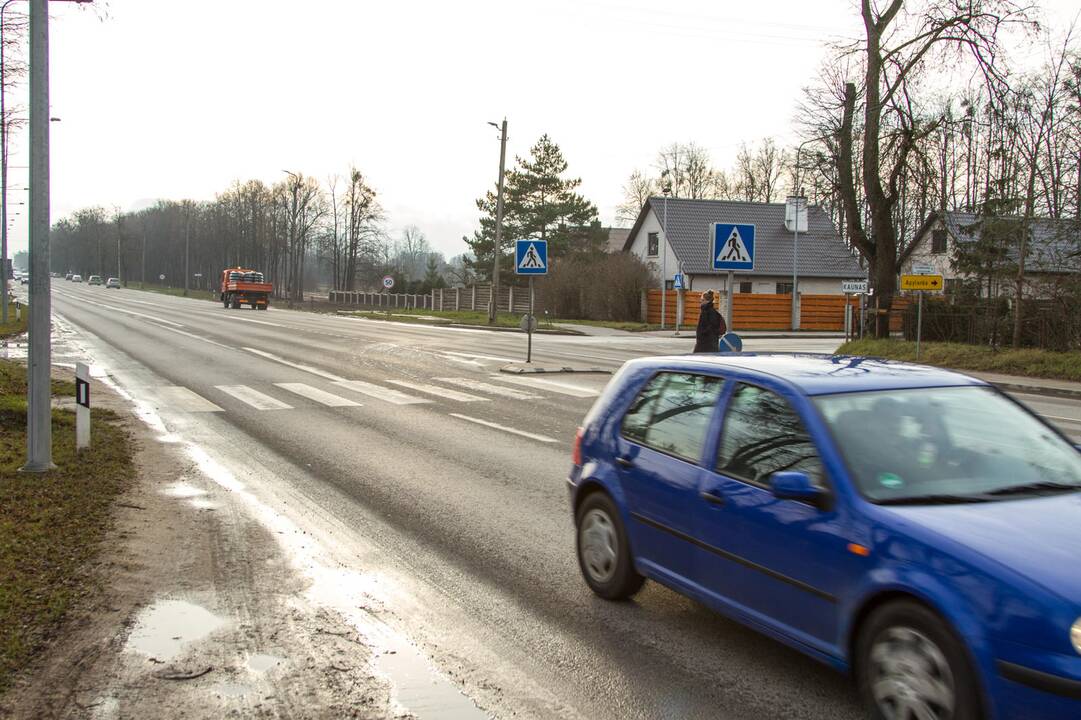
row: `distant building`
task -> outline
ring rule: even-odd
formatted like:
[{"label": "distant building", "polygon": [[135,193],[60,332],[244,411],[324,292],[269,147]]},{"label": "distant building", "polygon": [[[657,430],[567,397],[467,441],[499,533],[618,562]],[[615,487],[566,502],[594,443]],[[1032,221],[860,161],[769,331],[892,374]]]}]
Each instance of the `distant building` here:
[{"label": "distant building", "polygon": [[607,233],[607,242],[606,251],[610,253],[617,253],[623,251],[627,238],[631,231],[629,228],[621,228],[611,227],[605,229]]},{"label": "distant building", "polygon": [[[954,269],[959,245],[977,242],[981,239],[985,218],[975,213],[951,211],[932,212],[918,230],[912,249],[902,265],[902,274],[911,273],[913,265],[929,266],[944,278],[944,289],[947,294],[956,292],[963,282],[975,279],[974,275]],[[1028,291],[1038,296],[1043,294],[1047,287],[1067,277],[1081,274],[1081,223],[1073,219],[1032,218],[1029,222],[1029,238],[1025,264]],[[1004,278],[980,284],[978,291],[981,296],[993,296],[1012,295],[1016,286],[1012,279]],[[1004,262],[1016,264],[1017,260],[1019,243],[1015,240],[1007,244]],[[1008,217],[995,220],[1011,220],[1019,229],[1023,223],[1021,217]]]},{"label": "distant building", "polygon": [[[755,224],[755,268],[753,272],[735,272],[735,293],[788,294],[792,291],[793,265],[793,233],[785,228],[785,204],[668,198],[666,212],[664,197],[651,197],[643,207],[622,248],[638,256],[653,268],[659,288],[663,253],[667,253],[667,286],[671,288],[673,275],[681,269],[686,275],[687,289],[697,291],[712,290],[726,292],[727,273],[712,270],[711,234],[714,223]],[[848,279],[864,279],[867,274],[854,254],[845,245],[828,215],[817,205],[808,208],[808,232],[799,234],[796,261],[800,294],[841,294],[841,281]],[[667,235],[663,228],[666,213]]]}]

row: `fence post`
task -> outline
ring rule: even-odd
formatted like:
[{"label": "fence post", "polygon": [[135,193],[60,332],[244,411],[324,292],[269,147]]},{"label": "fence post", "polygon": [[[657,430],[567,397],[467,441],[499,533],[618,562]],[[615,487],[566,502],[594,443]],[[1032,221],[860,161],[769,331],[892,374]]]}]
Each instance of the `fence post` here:
[{"label": "fence post", "polygon": [[455,287],[455,311],[460,311],[461,307],[461,291],[460,293],[461,288]]},{"label": "fence post", "polygon": [[472,289],[471,304],[470,310],[475,312],[476,308],[476,289],[478,288],[474,284],[471,289]]},{"label": "fence post", "polygon": [[509,286],[508,289],[509,293],[508,308],[509,312],[513,314],[514,312],[514,286]]}]

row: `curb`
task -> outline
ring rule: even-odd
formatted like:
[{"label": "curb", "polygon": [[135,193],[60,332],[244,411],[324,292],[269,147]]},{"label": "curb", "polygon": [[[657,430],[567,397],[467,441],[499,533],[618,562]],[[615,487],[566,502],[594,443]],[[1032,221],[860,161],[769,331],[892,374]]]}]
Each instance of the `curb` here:
[{"label": "curb", "polygon": [[572,373],[580,373],[613,374],[612,370],[594,367],[592,368],[585,368],[563,367],[558,368],[546,367],[526,367],[519,365],[508,365],[500,368],[500,373],[515,374],[519,375],[526,374],[549,374]]},{"label": "curb", "polygon": [[[476,325],[457,323],[451,321],[434,323],[430,322],[413,322],[406,320],[392,320],[392,322],[401,322],[419,326],[440,327],[447,327],[502,332],[525,334],[520,328],[496,327],[485,325]],[[534,335],[586,336],[584,333],[568,330],[558,330],[536,329]],[[341,310],[336,310],[335,314],[339,316],[383,321],[387,319],[369,315],[357,315],[355,311]]]},{"label": "curb", "polygon": [[1037,386],[1003,382],[994,382],[984,381],[1004,391],[1046,396],[1059,397],[1071,399],[1081,399],[1081,390],[1074,390],[1066,388],[1059,388],[1043,386]]}]

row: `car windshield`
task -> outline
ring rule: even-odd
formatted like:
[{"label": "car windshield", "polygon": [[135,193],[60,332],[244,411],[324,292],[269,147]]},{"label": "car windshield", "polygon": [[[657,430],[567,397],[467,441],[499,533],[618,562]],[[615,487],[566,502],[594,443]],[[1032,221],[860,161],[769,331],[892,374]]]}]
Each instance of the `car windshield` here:
[{"label": "car windshield", "polygon": [[826,420],[861,493],[871,501],[886,504],[917,504],[921,502],[981,502],[1029,495],[1081,491],[1081,453],[1057,433],[1010,399],[987,387],[956,387],[851,393],[818,397],[815,401]]}]

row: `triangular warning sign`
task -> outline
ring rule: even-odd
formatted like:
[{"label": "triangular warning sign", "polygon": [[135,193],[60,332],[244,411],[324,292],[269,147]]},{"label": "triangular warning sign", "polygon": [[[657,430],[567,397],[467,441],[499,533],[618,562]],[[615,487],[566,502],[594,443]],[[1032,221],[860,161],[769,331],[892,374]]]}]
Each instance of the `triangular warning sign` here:
[{"label": "triangular warning sign", "polygon": [[545,263],[538,252],[535,244],[531,243],[524,254],[523,254],[518,266],[518,270],[539,269],[545,269]]},{"label": "triangular warning sign", "polygon": [[720,249],[719,253],[715,260],[718,262],[751,262],[751,258],[737,227],[733,227],[728,239]]}]

